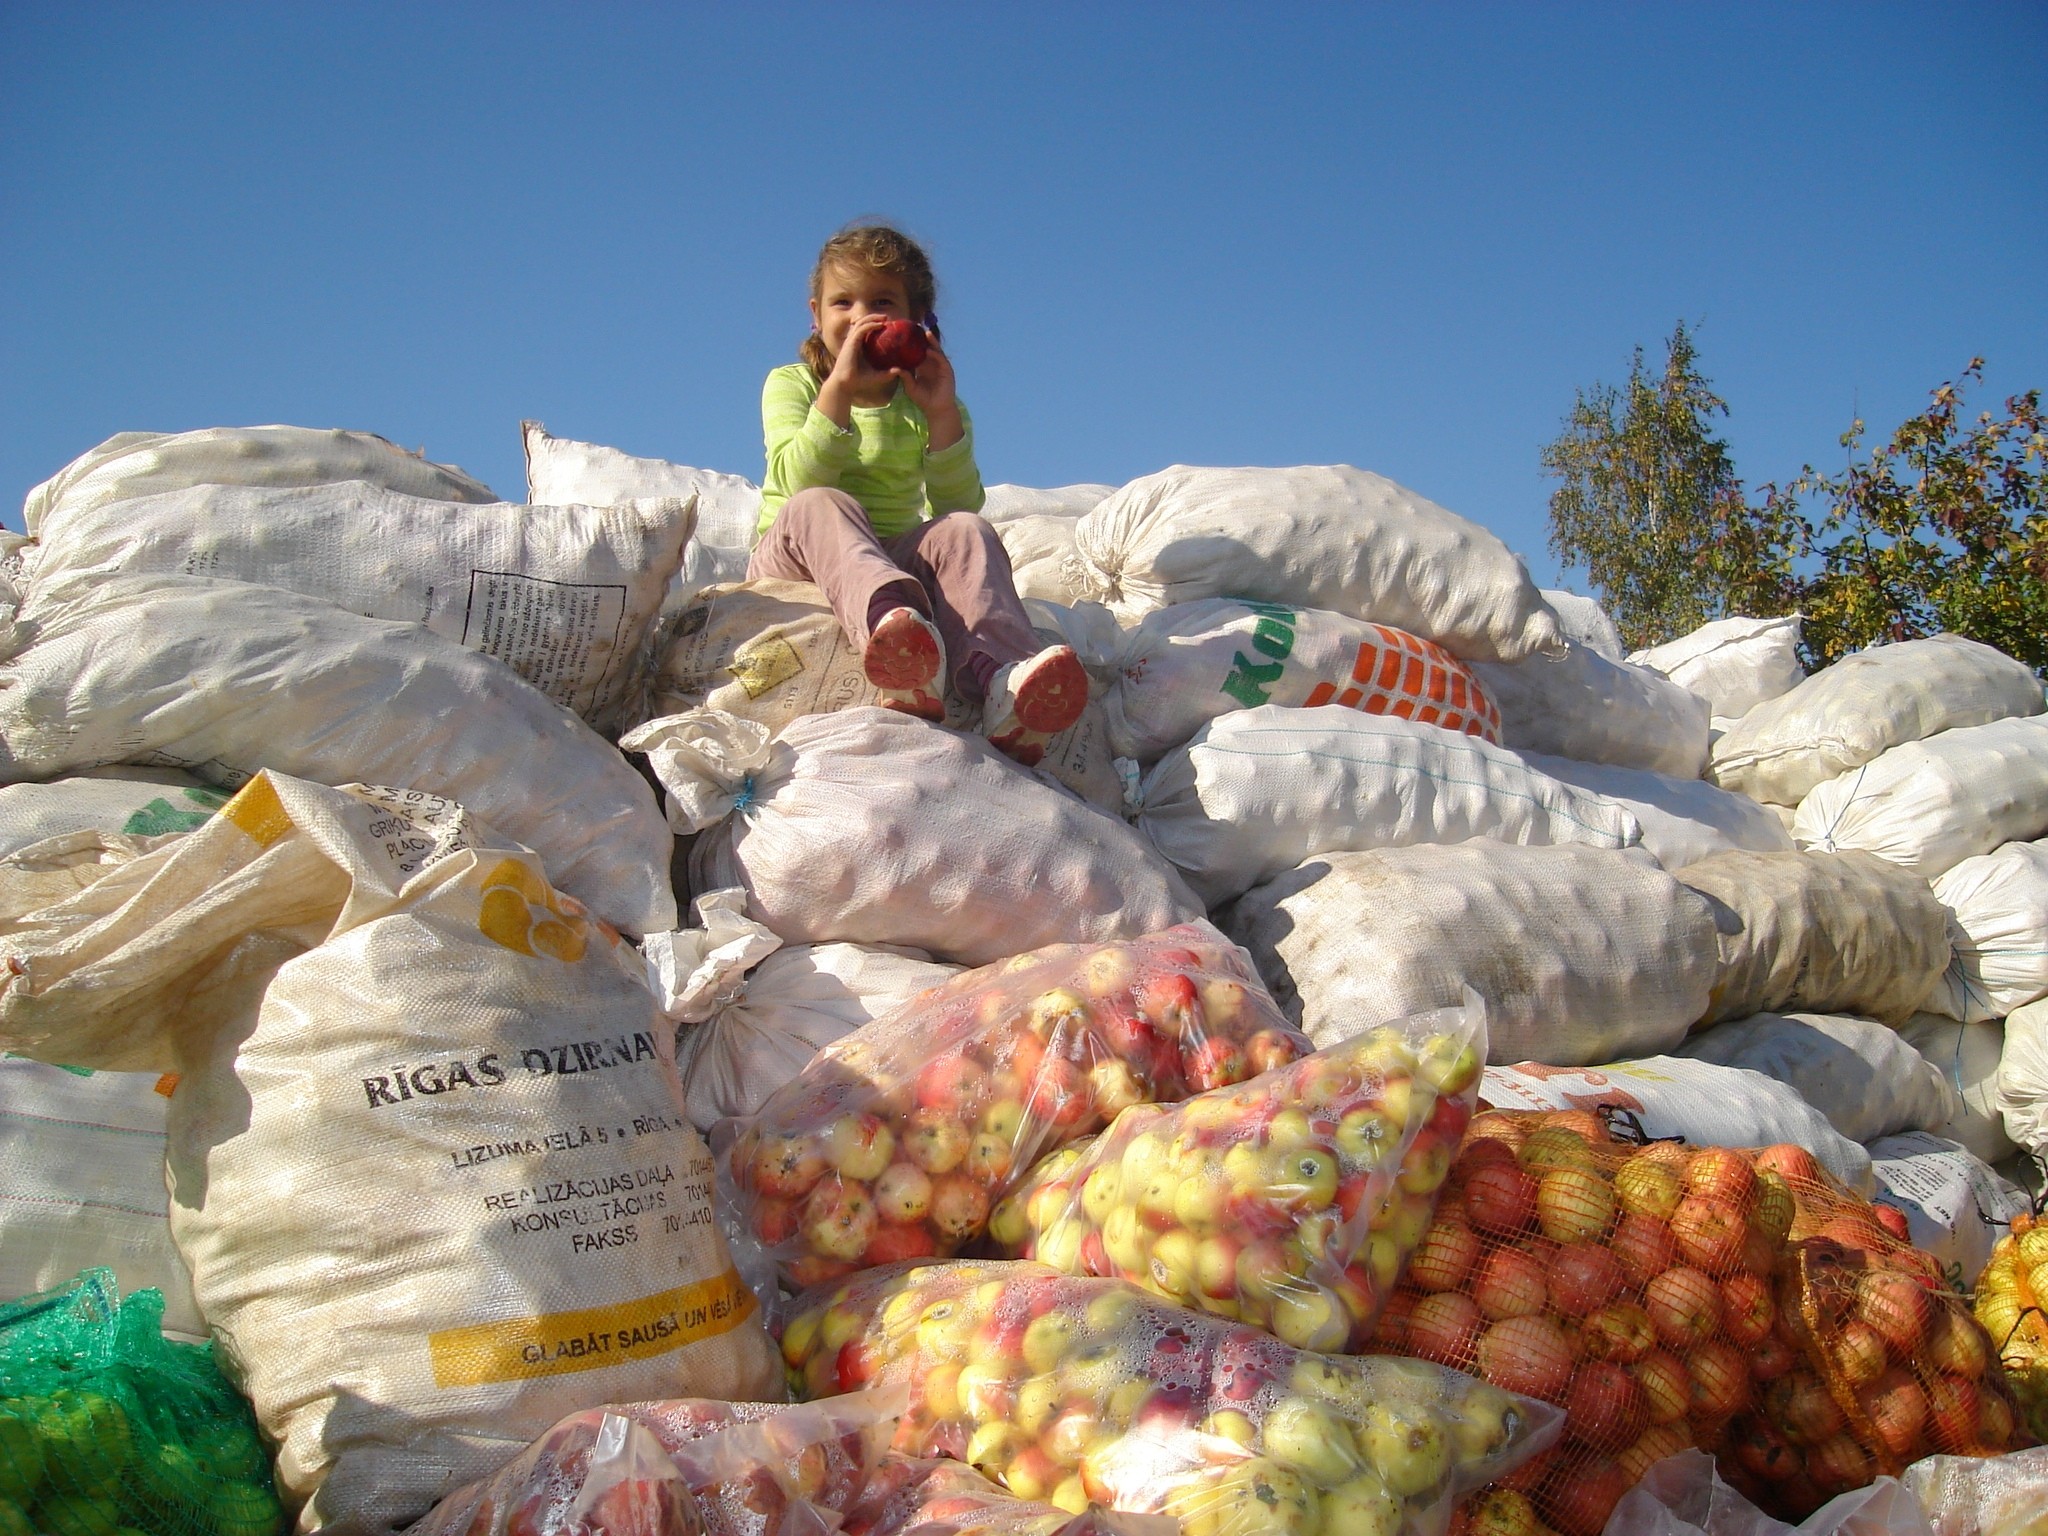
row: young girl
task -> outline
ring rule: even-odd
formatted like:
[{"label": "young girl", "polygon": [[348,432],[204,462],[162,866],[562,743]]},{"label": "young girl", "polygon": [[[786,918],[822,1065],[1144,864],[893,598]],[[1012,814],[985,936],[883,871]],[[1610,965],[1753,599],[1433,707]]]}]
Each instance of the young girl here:
[{"label": "young girl", "polygon": [[[862,648],[865,675],[887,706],[941,721],[947,673],[961,698],[982,704],[981,731],[1021,764],[1037,763],[1047,740],[1075,723],[1087,701],[1088,677],[1069,646],[1041,647],[1014,588],[1010,564],[992,526],[977,514],[984,500],[968,415],[956,395],[953,368],[938,344],[933,273],[924,250],[894,228],[863,224],[843,230],[824,245],[810,279],[811,334],[800,349],[801,362],[771,371],[761,397],[768,467],[748,577],[809,581],[822,589],[847,637]],[[876,369],[865,356],[863,340],[891,320],[915,320],[930,338],[927,356],[916,369]]]}]

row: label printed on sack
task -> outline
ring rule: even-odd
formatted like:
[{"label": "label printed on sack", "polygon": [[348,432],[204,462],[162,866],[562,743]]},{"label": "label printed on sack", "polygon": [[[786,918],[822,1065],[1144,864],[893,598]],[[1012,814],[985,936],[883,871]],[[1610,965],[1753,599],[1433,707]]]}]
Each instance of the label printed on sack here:
[{"label": "label printed on sack", "polygon": [[461,644],[504,662],[544,695],[570,709],[589,708],[592,691],[583,686],[594,649],[607,646],[606,679],[619,660],[628,593],[624,585],[582,584],[553,581],[512,572],[473,570]]},{"label": "label printed on sack", "polygon": [[756,700],[799,675],[805,669],[800,655],[779,630],[773,630],[741,646],[735,653],[727,671],[735,678],[751,700]]},{"label": "label printed on sack", "polygon": [[710,1279],[615,1305],[446,1329],[427,1336],[436,1386],[442,1389],[479,1386],[604,1368],[659,1356],[735,1329],[752,1315],[757,1301],[732,1268]]}]

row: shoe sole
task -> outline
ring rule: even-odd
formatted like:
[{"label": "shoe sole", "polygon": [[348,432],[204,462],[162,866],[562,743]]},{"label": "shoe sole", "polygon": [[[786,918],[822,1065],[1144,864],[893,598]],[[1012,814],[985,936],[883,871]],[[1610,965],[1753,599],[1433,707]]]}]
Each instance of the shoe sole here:
[{"label": "shoe sole", "polygon": [[1077,656],[1071,650],[1063,649],[1027,662],[1012,682],[1012,712],[1018,724],[1029,731],[1050,738],[1068,729],[1078,720],[1088,701],[1089,679]]},{"label": "shoe sole", "polygon": [[904,619],[892,624],[886,617],[870,637],[862,656],[864,676],[872,686],[894,693],[935,693],[942,662],[939,642],[929,627],[913,619]]}]

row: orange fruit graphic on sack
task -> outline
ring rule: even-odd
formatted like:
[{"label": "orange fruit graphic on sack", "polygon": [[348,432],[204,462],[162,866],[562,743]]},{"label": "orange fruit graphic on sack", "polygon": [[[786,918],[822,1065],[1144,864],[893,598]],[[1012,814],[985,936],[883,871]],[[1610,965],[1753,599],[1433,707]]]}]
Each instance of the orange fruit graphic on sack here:
[{"label": "orange fruit graphic on sack", "polygon": [[584,957],[590,928],[582,904],[554,890],[539,873],[517,858],[501,859],[484,878],[478,927],[486,937],[515,952],[574,963]]}]

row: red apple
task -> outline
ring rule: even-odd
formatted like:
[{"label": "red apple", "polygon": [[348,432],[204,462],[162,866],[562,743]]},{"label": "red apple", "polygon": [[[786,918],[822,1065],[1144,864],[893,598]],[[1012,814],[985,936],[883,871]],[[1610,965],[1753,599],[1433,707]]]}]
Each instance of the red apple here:
[{"label": "red apple", "polygon": [[1578,1366],[1566,1395],[1567,1437],[1606,1452],[1618,1453],[1634,1443],[1648,1427],[1650,1406],[1643,1388],[1624,1367],[1606,1361],[1591,1361]]},{"label": "red apple", "polygon": [[807,1195],[816,1184],[827,1166],[823,1150],[812,1136],[799,1134],[769,1134],[760,1139],[749,1162],[750,1181],[755,1190],[765,1195],[795,1199]]},{"label": "red apple", "polygon": [[1918,1352],[1926,1342],[1933,1319],[1933,1300],[1929,1293],[1911,1278],[1895,1272],[1874,1269],[1862,1275],[1857,1286],[1856,1315],[1876,1330],[1897,1354],[1906,1358]]},{"label": "red apple", "polygon": [[1538,1182],[1514,1163],[1490,1162],[1472,1172],[1463,1182],[1463,1197],[1471,1223],[1480,1232],[1498,1236],[1511,1236],[1526,1230],[1535,1224]]},{"label": "red apple", "polygon": [[1734,1345],[1722,1340],[1710,1340],[1691,1351],[1684,1361],[1693,1383],[1688,1414],[1697,1421],[1712,1421],[1726,1418],[1748,1405],[1751,1381],[1743,1354]]},{"label": "red apple", "polygon": [[1492,1323],[1480,1337],[1476,1350],[1477,1374],[1487,1381],[1506,1390],[1555,1401],[1560,1399],[1572,1374],[1573,1360],[1569,1341],[1555,1322],[1544,1316],[1514,1316]]},{"label": "red apple", "polygon": [[1427,1292],[1449,1291],[1460,1286],[1480,1256],[1481,1240],[1467,1225],[1440,1219],[1434,1222],[1410,1261],[1407,1277],[1414,1285]]},{"label": "red apple", "polygon": [[1657,1342],[1653,1326],[1645,1310],[1633,1302],[1619,1300],[1586,1316],[1577,1333],[1578,1351],[1582,1358],[1632,1364],[1648,1355]]},{"label": "red apple", "polygon": [[1547,1490],[1538,1501],[1551,1522],[1565,1536],[1600,1536],[1614,1508],[1631,1485],[1617,1461],[1603,1458],[1568,1468]]},{"label": "red apple", "polygon": [[1695,1152],[1685,1166],[1682,1178],[1688,1194],[1726,1204],[1739,1219],[1750,1209],[1756,1199],[1757,1183],[1754,1168],[1744,1153],[1729,1148],[1709,1147]]},{"label": "red apple", "polygon": [[1769,1285],[1759,1277],[1749,1274],[1736,1274],[1721,1283],[1722,1302],[1721,1313],[1723,1326],[1734,1344],[1746,1349],[1756,1346],[1770,1334],[1776,1317],[1775,1303]]},{"label": "red apple", "polygon": [[1623,1214],[1606,1246],[1614,1254],[1631,1284],[1641,1286],[1673,1265],[1679,1257],[1667,1223],[1647,1215]]},{"label": "red apple", "polygon": [[[1669,1221],[1672,1237],[1687,1263],[1714,1276],[1729,1275],[1740,1266],[1749,1229],[1737,1206],[1721,1198],[1692,1195],[1682,1200]],[[1709,1148],[1707,1152],[1726,1150]]]},{"label": "red apple", "polygon": [[1675,1349],[1689,1349],[1714,1336],[1720,1321],[1721,1294],[1713,1279],[1697,1269],[1682,1267],[1670,1269],[1652,1279],[1644,1291],[1645,1308],[1661,1341]]},{"label": "red apple", "polygon": [[1668,1352],[1658,1349],[1630,1369],[1645,1392],[1653,1425],[1671,1423],[1684,1418],[1690,1407],[1692,1387],[1690,1377],[1682,1362]]},{"label": "red apple", "polygon": [[1546,1267],[1537,1257],[1520,1248],[1500,1248],[1482,1260],[1472,1294],[1483,1315],[1490,1320],[1537,1315],[1545,1309],[1547,1291]]},{"label": "red apple", "polygon": [[1563,1316],[1584,1317],[1604,1307],[1620,1294],[1626,1279],[1620,1262],[1604,1247],[1591,1243],[1568,1243],[1559,1249],[1548,1270],[1548,1294],[1551,1306]]},{"label": "red apple", "polygon": [[1456,1293],[1443,1293],[1423,1298],[1415,1304],[1409,1315],[1406,1332],[1408,1350],[1414,1355],[1462,1370],[1469,1370],[1473,1361],[1474,1343],[1483,1320],[1477,1305],[1470,1297]]}]

